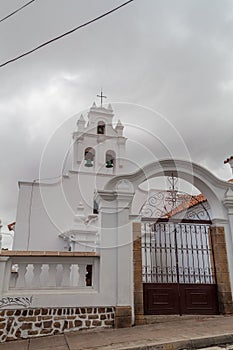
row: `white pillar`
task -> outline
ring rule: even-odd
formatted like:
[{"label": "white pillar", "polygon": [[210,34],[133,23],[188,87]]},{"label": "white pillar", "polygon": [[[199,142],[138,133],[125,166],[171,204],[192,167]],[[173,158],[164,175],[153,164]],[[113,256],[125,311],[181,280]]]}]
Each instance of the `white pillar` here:
[{"label": "white pillar", "polygon": [[[233,268],[232,264],[233,260],[233,244],[232,246],[233,238],[233,189],[229,188],[226,193],[224,198],[223,203],[227,210],[229,226],[230,239],[229,240],[227,236],[226,239],[226,241],[228,257],[228,261],[229,269],[231,284],[232,296],[233,294]],[[230,242],[231,243],[229,248],[229,243]],[[225,236],[227,233],[228,232],[225,232]]]},{"label": "white pillar", "polygon": [[4,256],[0,257],[0,297],[1,297],[4,291],[8,290],[10,277],[10,270],[8,267],[9,264],[7,264],[9,257],[2,257]]},{"label": "white pillar", "polygon": [[113,301],[116,306],[132,306],[132,289],[133,285],[132,266],[133,262],[132,255],[132,228],[129,218],[131,203],[134,195],[131,184],[127,181],[121,180],[115,191],[99,191],[96,197],[99,206],[101,226],[100,255],[101,253],[100,264],[100,288],[102,293],[106,292],[113,296]]},{"label": "white pillar", "polygon": [[2,248],[2,236],[1,231],[3,224],[2,226],[2,222],[0,219],[0,251]]}]

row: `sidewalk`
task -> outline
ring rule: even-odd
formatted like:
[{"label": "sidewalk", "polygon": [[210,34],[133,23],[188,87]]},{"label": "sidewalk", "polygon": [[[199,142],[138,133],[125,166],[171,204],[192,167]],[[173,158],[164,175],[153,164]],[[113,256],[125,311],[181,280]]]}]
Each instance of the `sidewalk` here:
[{"label": "sidewalk", "polygon": [[121,329],[107,329],[91,330],[68,333],[64,335],[60,335],[38,338],[32,338],[28,340],[9,342],[0,344],[0,350],[84,350],[89,349],[108,350],[112,349],[131,350],[147,350],[152,349],[163,350],[192,349],[229,343],[233,343],[233,315],[229,316],[217,316],[209,317],[193,316],[192,318],[182,317],[178,319],[169,319],[165,322],[158,323]]}]

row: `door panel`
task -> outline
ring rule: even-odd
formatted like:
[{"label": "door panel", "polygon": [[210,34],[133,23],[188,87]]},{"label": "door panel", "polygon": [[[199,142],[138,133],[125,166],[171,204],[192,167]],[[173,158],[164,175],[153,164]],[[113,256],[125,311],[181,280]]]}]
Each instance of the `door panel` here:
[{"label": "door panel", "polygon": [[151,283],[147,283],[143,284],[144,292],[144,310],[145,314],[179,314],[179,301],[178,284],[167,284]]},{"label": "door panel", "polygon": [[184,314],[218,314],[217,292],[217,288],[215,284],[204,285],[200,284],[195,285],[189,284],[181,284],[180,287],[181,313]]},{"label": "door panel", "polygon": [[217,291],[216,285],[211,284],[207,285],[197,284],[198,285],[184,284],[170,284],[148,283],[143,283],[144,307],[144,314],[151,315],[185,314],[198,314],[203,315],[214,314],[218,314]]}]

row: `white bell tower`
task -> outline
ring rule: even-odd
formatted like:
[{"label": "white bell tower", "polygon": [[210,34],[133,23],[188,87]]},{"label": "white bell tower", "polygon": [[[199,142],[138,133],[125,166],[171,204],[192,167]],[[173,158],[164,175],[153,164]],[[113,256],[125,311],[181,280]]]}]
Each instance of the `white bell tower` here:
[{"label": "white bell tower", "polygon": [[88,172],[86,173],[118,174],[125,171],[124,169],[125,157],[125,147],[126,139],[123,135],[123,131],[124,127],[119,120],[114,128],[112,124],[112,120],[114,115],[110,103],[107,108],[102,106],[102,100],[103,96],[101,90],[101,95],[96,95],[101,98],[101,106],[98,107],[94,102],[87,115],[87,121],[82,114],[77,122],[77,130],[73,134],[74,146],[73,159],[73,170],[77,171]]}]

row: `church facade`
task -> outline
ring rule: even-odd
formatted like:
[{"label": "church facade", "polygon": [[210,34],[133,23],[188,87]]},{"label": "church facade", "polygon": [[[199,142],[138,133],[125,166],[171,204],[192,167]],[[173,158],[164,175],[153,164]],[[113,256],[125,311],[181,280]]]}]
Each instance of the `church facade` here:
[{"label": "church facade", "polygon": [[[129,171],[130,167],[126,153],[127,140],[123,133],[124,127],[120,121],[113,125],[113,111],[111,105],[97,107],[94,103],[85,118],[81,115],[77,122],[77,129],[73,134],[73,168],[54,183],[39,181],[19,182],[19,196],[15,229],[15,237],[12,251],[2,251],[0,257],[0,341],[54,334],[74,330],[98,327],[126,327],[147,322],[147,315],[188,314],[207,314],[232,313],[233,267],[233,183],[220,180],[200,165],[182,160],[167,159],[152,163],[134,172]],[[169,179],[171,185],[168,189],[144,191],[140,186],[150,180],[161,176]],[[195,186],[202,193],[195,196],[178,191],[175,184],[176,179],[181,179]]]}]

